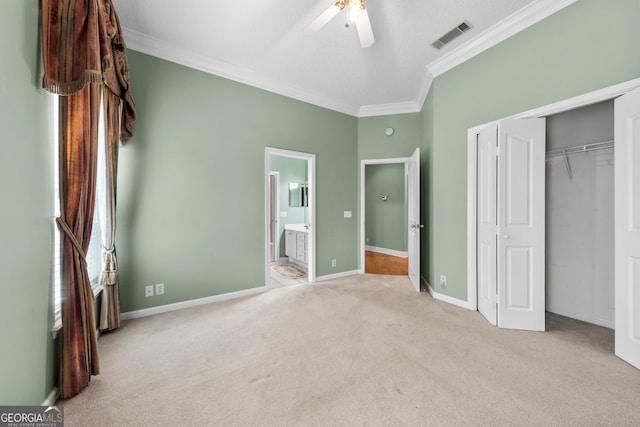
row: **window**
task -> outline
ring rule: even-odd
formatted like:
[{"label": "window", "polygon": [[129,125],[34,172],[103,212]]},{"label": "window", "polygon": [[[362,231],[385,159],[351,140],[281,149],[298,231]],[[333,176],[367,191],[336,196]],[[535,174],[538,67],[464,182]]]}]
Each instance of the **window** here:
[{"label": "window", "polygon": [[[62,282],[62,237],[61,232],[54,219],[60,216],[59,182],[58,135],[58,95],[52,95],[53,100],[52,105],[52,122],[53,148],[52,152],[53,162],[53,189],[54,211],[53,225],[54,233],[53,281],[54,293],[54,322],[52,330],[57,332],[62,326],[61,312]],[[99,276],[101,271],[101,241],[99,216],[97,206],[95,206],[93,220],[92,233],[88,250],[86,255],[88,272],[94,295],[96,295],[101,291],[102,287],[98,285]],[[101,153],[105,137],[103,111],[101,107],[99,127],[99,152]],[[96,204],[98,199],[96,196]]]}]

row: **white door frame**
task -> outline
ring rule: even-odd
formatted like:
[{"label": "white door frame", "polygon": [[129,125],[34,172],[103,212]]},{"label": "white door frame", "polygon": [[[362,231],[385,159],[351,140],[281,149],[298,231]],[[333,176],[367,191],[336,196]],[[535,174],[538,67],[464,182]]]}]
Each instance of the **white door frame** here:
[{"label": "white door frame", "polygon": [[[477,290],[476,275],[477,267],[476,263],[477,247],[476,211],[477,195],[477,148],[475,140],[475,132],[490,123],[486,123],[481,125],[468,129],[467,154],[467,274],[467,301],[463,306],[473,311],[477,311]],[[554,103],[538,108],[506,117],[511,119],[534,118],[551,115],[585,106],[617,97],[640,87],[640,78],[638,78]]]},{"label": "white door frame", "polygon": [[316,279],[316,260],[315,256],[316,228],[315,195],[316,191],[315,186],[316,155],[309,153],[288,150],[270,147],[265,147],[265,177],[264,181],[265,189],[264,193],[265,201],[264,219],[265,223],[264,234],[264,245],[265,249],[264,253],[265,267],[265,284],[269,289],[270,285],[269,220],[270,166],[271,168],[270,159],[271,155],[300,159],[307,161],[308,199],[309,225],[307,245],[308,279],[309,283],[314,283]]},{"label": "white door frame", "polygon": [[[280,218],[279,220],[280,204],[279,186],[280,184],[280,173],[276,171],[269,171],[269,176],[274,178],[276,190],[272,195],[270,186],[269,193],[269,202],[268,209],[269,221],[268,223],[271,228],[271,222],[274,221],[274,218],[271,217],[272,212],[271,211],[272,205],[275,205],[274,214],[275,212],[275,219],[279,230]],[[279,261],[280,256],[280,237],[279,233],[275,233],[275,235],[273,243],[272,254],[275,261]]]},{"label": "white door frame", "polygon": [[[364,274],[365,270],[365,221],[365,170],[367,165],[394,164],[405,164],[405,171],[409,164],[412,160],[411,157],[401,157],[399,158],[393,158],[371,159],[361,160],[360,175],[360,265],[359,274]],[[407,185],[406,180],[406,173],[405,176],[405,186]],[[404,201],[408,204],[408,199]],[[409,227],[409,223],[407,223],[407,227]]]}]

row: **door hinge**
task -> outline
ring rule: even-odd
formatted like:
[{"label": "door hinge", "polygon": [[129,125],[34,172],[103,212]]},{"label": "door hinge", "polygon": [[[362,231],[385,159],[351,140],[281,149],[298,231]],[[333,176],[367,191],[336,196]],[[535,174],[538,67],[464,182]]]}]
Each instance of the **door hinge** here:
[{"label": "door hinge", "polygon": [[498,156],[499,158],[500,152],[500,147],[496,147],[495,153],[497,158]]}]

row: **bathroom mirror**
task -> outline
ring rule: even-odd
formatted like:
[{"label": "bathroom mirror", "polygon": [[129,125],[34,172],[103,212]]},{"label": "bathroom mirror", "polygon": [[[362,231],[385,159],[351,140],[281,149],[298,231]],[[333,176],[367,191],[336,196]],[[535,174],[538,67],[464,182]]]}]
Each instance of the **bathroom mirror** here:
[{"label": "bathroom mirror", "polygon": [[291,182],[289,185],[289,207],[304,207],[308,206],[308,187],[306,183],[300,183]]}]

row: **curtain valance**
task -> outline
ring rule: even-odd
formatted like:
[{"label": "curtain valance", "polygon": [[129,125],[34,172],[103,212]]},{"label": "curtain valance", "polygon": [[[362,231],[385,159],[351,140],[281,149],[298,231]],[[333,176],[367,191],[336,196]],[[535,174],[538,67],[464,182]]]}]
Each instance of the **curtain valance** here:
[{"label": "curtain valance", "polygon": [[122,117],[119,138],[123,141],[131,136],[136,115],[135,106],[131,92],[125,46],[119,21],[111,0],[43,0],[42,6],[43,16],[42,26],[44,71],[43,88],[51,92],[62,95],[69,95],[77,93],[90,83],[101,83],[122,100]]}]

